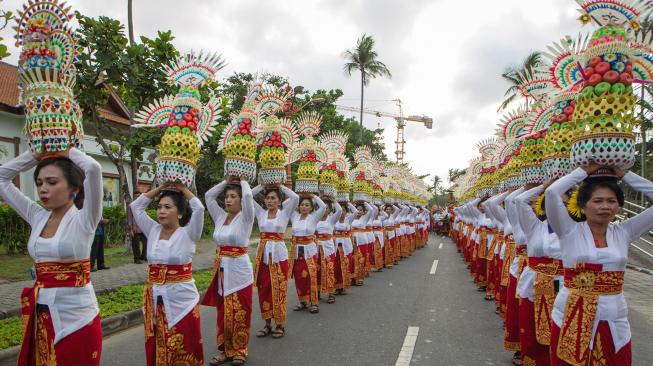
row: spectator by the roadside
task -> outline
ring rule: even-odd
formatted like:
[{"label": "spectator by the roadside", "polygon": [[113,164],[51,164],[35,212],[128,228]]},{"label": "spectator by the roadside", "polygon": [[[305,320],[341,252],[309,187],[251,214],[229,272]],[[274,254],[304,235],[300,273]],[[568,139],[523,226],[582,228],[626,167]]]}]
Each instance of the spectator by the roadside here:
[{"label": "spectator by the roadside", "polygon": [[[135,222],[131,207],[129,205],[127,209],[128,219],[128,228],[131,241],[134,263],[139,264],[147,260],[147,239],[139,227]],[[134,197],[135,201],[141,194],[141,192],[135,192]]]},{"label": "spectator by the roadside", "polygon": [[109,220],[104,218],[100,220],[96,229],[94,239],[92,244],[90,257],[91,271],[92,272],[99,270],[110,269],[105,265],[104,250],[105,238],[106,226],[109,222]]}]

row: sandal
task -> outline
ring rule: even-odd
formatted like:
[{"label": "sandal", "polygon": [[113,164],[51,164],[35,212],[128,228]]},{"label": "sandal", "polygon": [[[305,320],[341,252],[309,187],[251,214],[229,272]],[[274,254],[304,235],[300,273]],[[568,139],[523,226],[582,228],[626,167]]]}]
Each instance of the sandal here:
[{"label": "sandal", "polygon": [[484,297],[484,300],[489,301],[493,301],[494,299],[494,297],[490,295],[488,295]]},{"label": "sandal", "polygon": [[318,305],[311,305],[309,311],[310,313],[314,314],[319,313],[319,309]]},{"label": "sandal", "polygon": [[328,304],[332,304],[335,303],[336,300],[334,295],[332,294],[331,293],[328,297],[327,302]]},{"label": "sandal", "polygon": [[264,328],[258,331],[257,330],[256,337],[260,338],[265,337],[271,334],[272,333],[272,329],[271,325],[265,325]]},{"label": "sandal", "polygon": [[301,311],[307,309],[308,307],[306,303],[303,302],[297,305],[293,308],[293,311]]},{"label": "sandal", "polygon": [[216,366],[224,364],[232,360],[230,359],[232,358],[227,357],[225,353],[221,353],[220,355],[215,356],[209,361],[209,365],[214,366]]},{"label": "sandal", "polygon": [[236,356],[234,356],[232,361],[232,365],[236,366],[240,366],[245,364],[246,362],[246,357],[238,355]]},{"label": "sandal", "polygon": [[284,337],[285,333],[285,328],[281,326],[277,325],[277,326],[272,332],[272,338],[278,339]]},{"label": "sandal", "polygon": [[513,365],[519,366],[522,365],[521,354],[520,352],[515,352],[513,356],[512,361]]}]

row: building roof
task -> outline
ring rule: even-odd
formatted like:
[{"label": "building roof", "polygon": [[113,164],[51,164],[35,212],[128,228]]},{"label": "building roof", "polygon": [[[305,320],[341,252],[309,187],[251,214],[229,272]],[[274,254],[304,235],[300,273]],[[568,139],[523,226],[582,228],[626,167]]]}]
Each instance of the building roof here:
[{"label": "building roof", "polygon": [[[23,115],[23,106],[19,104],[18,70],[17,66],[0,61],[0,110],[15,114]],[[105,106],[97,108],[99,116],[109,121],[124,126],[130,126],[129,113],[124,103],[109,85],[105,84],[104,86],[107,90],[109,94],[109,98]]]},{"label": "building roof", "polygon": [[10,112],[18,113],[22,114],[22,108],[18,107],[19,101],[18,76],[17,67],[0,61],[0,103],[1,109]]}]

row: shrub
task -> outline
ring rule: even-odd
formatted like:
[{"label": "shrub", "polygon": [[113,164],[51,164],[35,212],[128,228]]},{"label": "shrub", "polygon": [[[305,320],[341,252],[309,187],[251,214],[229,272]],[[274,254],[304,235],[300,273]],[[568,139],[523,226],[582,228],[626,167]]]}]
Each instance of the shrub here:
[{"label": "shrub", "polygon": [[28,223],[21,218],[10,206],[6,205],[0,204],[0,231],[2,235],[0,239],[0,243],[8,254],[25,253],[27,250],[27,244],[31,230],[31,228]]}]

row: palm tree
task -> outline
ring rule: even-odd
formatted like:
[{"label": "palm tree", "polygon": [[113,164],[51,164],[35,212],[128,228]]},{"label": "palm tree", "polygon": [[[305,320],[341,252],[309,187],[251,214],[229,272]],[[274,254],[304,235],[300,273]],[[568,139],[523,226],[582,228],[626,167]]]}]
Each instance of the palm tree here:
[{"label": "palm tree", "polygon": [[374,48],[375,41],[372,36],[364,34],[357,40],[356,46],[353,49],[347,50],[343,53],[343,57],[348,61],[344,65],[344,71],[349,77],[356,70],[360,71],[361,75],[361,90],[360,125],[362,128],[363,113],[364,87],[368,85],[371,79],[381,76],[393,77],[385,64],[377,59],[378,55]]},{"label": "palm tree", "polygon": [[434,175],[433,180],[432,178],[433,184],[433,188],[437,193],[437,191],[440,186],[440,185],[442,182],[441,178],[437,175]]},{"label": "palm tree", "polygon": [[511,66],[505,69],[501,76],[502,78],[510,83],[510,87],[506,91],[504,95],[506,98],[501,104],[497,112],[499,112],[505,109],[512,102],[516,99],[519,94],[519,87],[523,82],[524,77],[532,76],[534,69],[542,64],[542,56],[540,52],[532,52],[524,59],[521,65],[517,67]]}]

